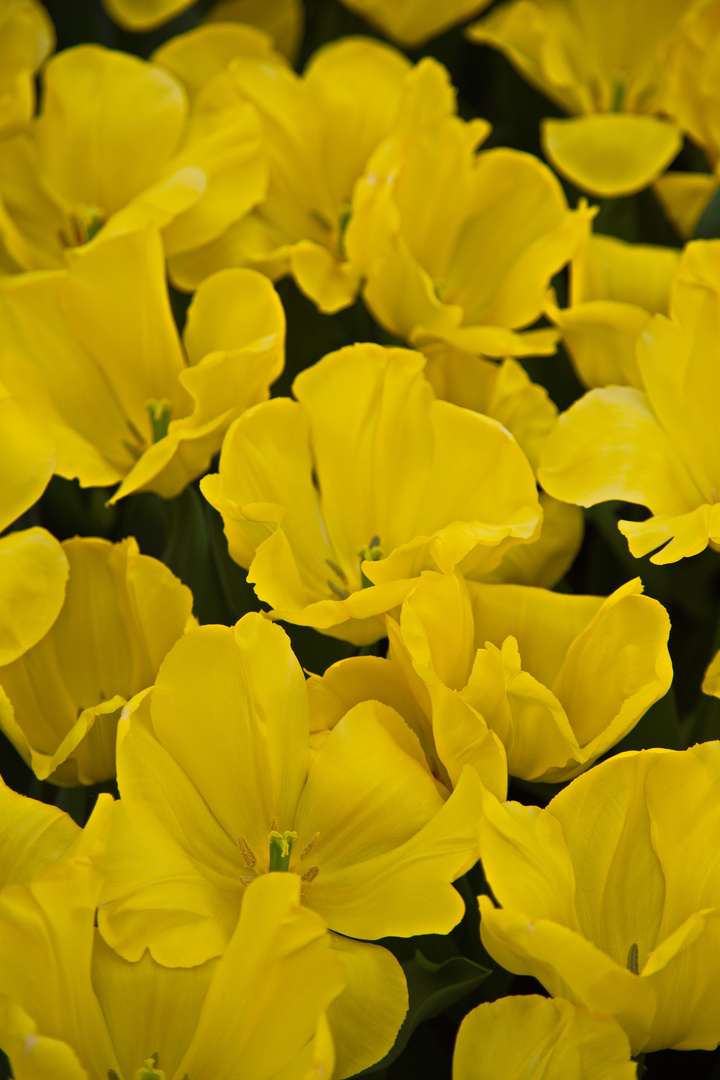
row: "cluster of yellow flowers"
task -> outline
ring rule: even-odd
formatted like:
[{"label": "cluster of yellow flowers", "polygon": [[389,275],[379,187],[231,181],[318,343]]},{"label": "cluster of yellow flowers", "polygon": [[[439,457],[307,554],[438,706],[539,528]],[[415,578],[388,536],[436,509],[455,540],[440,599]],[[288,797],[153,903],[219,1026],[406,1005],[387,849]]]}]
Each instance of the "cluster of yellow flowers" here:
[{"label": "cluster of yellow flowers", "polygon": [[[54,25],[39,0],[0,0],[0,686],[0,729],[34,774],[29,798],[0,781],[0,1046],[18,1080],[341,1080],[378,1065],[383,1079],[420,1022],[456,1005],[453,1080],[633,1080],[648,1051],[714,1049],[720,1041],[720,741],[693,742],[716,731],[678,725],[680,741],[656,748],[651,724],[637,750],[610,753],[671,689],[670,616],[632,572],[606,597],[577,589],[584,506],[640,504],[650,516],[619,521],[622,567],[645,556],[662,568],[720,545],[720,239],[689,239],[713,215],[720,178],[720,0],[504,0],[352,0],[342,2],[378,36],[341,36],[313,52],[300,75],[292,67],[303,37],[300,0],[223,0],[200,25],[164,41],[149,60],[91,43],[56,49]],[[195,618],[201,598],[132,536],[52,534],[42,508],[79,489],[99,489],[94,520],[148,496],[171,506],[190,489],[202,514],[222,517],[229,565],[245,569],[256,605],[230,626]],[[430,54],[412,62],[404,52],[482,14],[462,40],[493,47],[569,117],[543,120],[540,157],[495,144],[487,121],[461,115],[451,73]],[[289,278],[316,320],[360,313],[370,331],[286,372],[286,307],[274,283]],[[632,242],[595,230],[596,199],[630,197],[650,187],[679,234],[676,247]],[[105,0],[108,13],[130,31],[154,29],[190,7],[191,0]],[[527,371],[553,365],[561,342],[582,391],[563,413]],[[279,621],[345,649],[306,673]],[[471,934],[467,955],[450,943],[445,962],[465,972],[456,981],[412,939],[449,934],[463,922]],[[708,171],[669,170],[686,138]],[[446,990],[419,998],[409,973],[431,982],[444,970]],[[703,691],[720,698],[720,652],[706,670]],[[509,994],[513,975],[535,977],[538,994]]]}]

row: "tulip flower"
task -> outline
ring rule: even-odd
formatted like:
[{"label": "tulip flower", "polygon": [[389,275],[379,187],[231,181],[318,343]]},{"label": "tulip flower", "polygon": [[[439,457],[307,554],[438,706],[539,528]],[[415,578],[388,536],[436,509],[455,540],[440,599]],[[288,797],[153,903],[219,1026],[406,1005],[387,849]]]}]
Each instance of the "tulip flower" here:
[{"label": "tulip flower", "polygon": [[34,78],[41,65],[54,48],[55,36],[53,25],[44,7],[36,0],[3,0],[0,4],[0,137],[4,138],[24,128],[32,118],[35,110],[35,93]]},{"label": "tulip flower", "polygon": [[205,120],[222,119],[227,109],[252,106],[259,112],[269,157],[269,186],[250,213],[207,244],[169,259],[171,275],[180,288],[193,289],[210,273],[227,266],[251,266],[276,279],[291,272],[300,289],[324,312],[335,312],[353,303],[360,287],[360,273],[346,247],[347,225],[354,212],[353,190],[377,145],[399,126],[415,127],[427,112],[452,114],[457,106],[446,70],[429,58],[413,68],[399,51],[369,39],[350,37],[327,45],[313,55],[302,77],[295,75],[282,57],[271,53],[256,40],[224,26],[221,33],[211,25],[168,42],[154,57],[193,90],[193,114]]},{"label": "tulip flower", "polygon": [[490,732],[504,744],[509,774],[529,780],[559,782],[583,771],[631,730],[647,709],[668,691],[673,675],[666,644],[670,628],[667,613],[657,601],[643,596],[639,578],[605,598],[551,592],[535,588],[465,582],[456,576],[425,573],[402,606],[399,623],[389,618],[390,656],[402,666],[425,716],[438,757],[454,782],[468,763],[484,774]]},{"label": "tulip flower", "polygon": [[554,300],[548,304],[547,315],[562,332],[563,339],[578,377],[587,388],[621,385],[642,386],[636,358],[636,345],[654,313],[669,314],[671,288],[680,258],[679,250],[655,245],[629,244],[612,237],[596,234],[588,237],[588,242],[578,253],[571,266],[571,288],[568,308],[560,310]]},{"label": "tulip flower", "polygon": [[[115,500],[137,490],[152,490],[170,499],[207,468],[232,420],[248,406],[266,398],[284,363],[285,320],[282,305],[270,283],[255,271],[235,270],[216,275],[202,286],[189,309],[181,347],[168,299],[162,247],[158,233],[152,229],[119,235],[87,246],[68,269],[37,275],[20,275],[0,293],[0,331],[4,346],[0,358],[0,376],[22,411],[25,427],[14,436],[15,458],[25,453],[34,427],[45,429],[36,452],[44,464],[54,440],[55,472],[67,478],[78,478],[82,485],[104,486],[122,481]],[[46,476],[36,463],[30,489],[34,495]]]},{"label": "tulip flower", "polygon": [[716,360],[717,342],[720,331],[720,242],[699,242],[690,246],[681,262],[674,284],[670,319],[656,314],[649,322],[637,345],[637,367],[643,387],[615,386],[590,391],[560,417],[542,452],[539,480],[552,496],[587,507],[612,498],[642,504],[652,513],[646,521],[619,521],[618,526],[635,558],[654,552],[650,561],[663,565],[699,553],[709,544],[720,544],[720,466],[716,404],[720,392]]},{"label": "tulip flower", "polygon": [[264,190],[267,179],[257,113],[244,104],[225,111],[221,123],[188,118],[184,89],[168,72],[135,57],[89,44],[60,51],[45,67],[41,111],[24,132],[4,141],[0,162],[0,238],[3,250],[0,265],[6,272],[63,267],[68,249],[80,248],[94,238],[154,225],[162,229],[165,251],[172,255],[211,241],[255,204]]},{"label": "tulip flower", "polygon": [[486,793],[480,831],[481,859],[497,908],[489,896],[480,896],[481,934],[486,949],[506,970],[535,976],[553,996],[562,996],[579,1006],[612,1015],[627,1033],[634,1055],[664,1048],[712,1050],[720,1040],[720,1019],[716,1005],[720,991],[720,920],[718,862],[711,840],[719,825],[720,743],[699,744],[683,752],[653,749],[623,754],[604,762],[572,782],[542,810],[513,803],[502,804]]},{"label": "tulip flower", "polygon": [[[520,364],[511,357],[506,357],[499,364],[479,356],[473,356],[445,342],[422,347],[427,359],[425,374],[439,398],[490,417],[503,425],[515,438],[534,470],[538,468],[541,449],[557,418],[557,410],[544,387],[532,382]],[[529,544],[514,545],[506,551],[499,565],[482,576],[485,581],[532,585],[550,588],[556,585],[570,567],[582,543],[583,517],[580,509],[554,499],[542,491],[538,497],[544,514],[540,536]]]},{"label": "tulip flower", "polygon": [[662,85],[668,48],[690,6],[686,0],[635,0],[630,18],[625,0],[613,0],[599,5],[596,0],[512,0],[501,5],[467,31],[471,40],[500,49],[520,72],[558,106],[572,115],[572,119],[546,119],[541,130],[544,153],[556,169],[583,190],[605,197],[625,196],[648,186],[667,168],[681,148],[682,136],[677,124],[656,115],[663,111]]},{"label": "tulip flower", "polygon": [[278,398],[248,411],[231,427],[224,442],[218,474],[203,478],[201,491],[223,516],[231,557],[245,567],[260,599],[273,606],[272,617],[314,627],[360,645],[385,636],[383,614],[400,603],[421,569],[459,567],[474,577],[495,568],[509,546],[536,538],[541,514],[532,469],[510,434],[495,421],[436,399],[423,373],[424,357],[409,351],[360,343],[329,355],[294,379],[294,400]]},{"label": "tulip flower", "polygon": [[636,1080],[637,1068],[630,1058],[629,1041],[621,1027],[609,1016],[578,1008],[561,998],[549,999],[534,995],[505,997],[479,1006],[466,1015],[458,1031],[453,1060],[453,1080],[536,1080],[588,1080]]},{"label": "tulip flower", "polygon": [[657,180],[654,189],[668,216],[683,237],[689,240],[695,232],[700,216],[720,185],[720,117],[715,74],[720,57],[720,4],[715,0],[710,2],[691,4],[679,32],[674,38],[666,60],[662,83],[664,107],[693,142],[703,150],[710,166],[711,172],[684,172],[671,170]]},{"label": "tulip flower", "polygon": [[0,530],[4,530],[34,504],[39,499],[53,474],[56,463],[54,440],[40,423],[35,422],[14,396],[10,394],[5,386],[0,381]]},{"label": "tulip flower", "polygon": [[0,538],[0,650],[0,669],[16,660],[40,641],[55,622],[63,605],[68,574],[68,561],[61,545],[50,533],[40,527],[12,532]]},{"label": "tulip flower", "polygon": [[432,0],[396,0],[391,5],[379,0],[341,0],[345,6],[371,23],[379,27],[382,32],[406,48],[415,48],[460,22],[478,13],[490,4],[490,0],[450,0],[438,5]]},{"label": "tulip flower", "polygon": [[70,816],[57,808],[19,794],[7,787],[0,777],[0,892],[9,885],[26,883],[57,861],[70,855],[75,848],[83,843],[83,833]]},{"label": "tulip flower", "polygon": [[501,148],[475,152],[490,130],[484,120],[465,121],[429,105],[436,96],[436,72],[428,67],[421,83],[418,70],[418,120],[392,133],[376,149],[353,196],[353,211],[344,240],[348,255],[365,279],[363,296],[375,319],[391,333],[419,348],[445,341],[467,352],[489,356],[549,354],[554,352],[557,333],[547,329],[518,333],[541,318],[551,277],[570,260],[587,232],[593,212],[584,207],[570,212],[560,184],[548,168],[531,155]]},{"label": "tulip flower", "polygon": [[0,894],[0,1043],[10,1059],[15,1080],[85,1080],[89,1077],[116,1080],[183,1080],[215,1080],[219,1077],[243,1076],[247,1080],[301,1080],[331,1076],[335,1062],[324,1011],[344,986],[343,966],[333,952],[323,921],[299,903],[299,881],[291,875],[268,875],[251,889],[224,956],[193,969],[163,969],[148,956],[136,963],[125,962],[104,944],[93,924],[102,880],[94,860],[83,854],[58,861],[25,884],[7,885]]},{"label": "tulip flower", "polygon": [[127,960],[136,960],[147,947],[155,960],[169,966],[197,964],[224,951],[243,906],[260,879],[283,872],[299,881],[302,902],[322,916],[341,944],[350,988],[328,1010],[338,1054],[337,1076],[351,1075],[375,1062],[392,1047],[407,1005],[404,977],[393,955],[370,941],[383,937],[448,932],[462,917],[464,904],[451,883],[474,863],[480,782],[469,769],[450,796],[442,794],[428,771],[418,739],[391,708],[370,702],[352,709],[330,732],[310,737],[306,681],[283,630],[253,612],[232,628],[205,626],[189,632],[169,654],[150,693],[130,705],[119,745],[118,782],[121,794],[117,829],[102,868],[108,877],[98,921],[105,940]]},{"label": "tulip flower", "polygon": [[[160,561],[140,554],[132,538],[115,545],[100,539],[76,539],[64,542],[58,558],[53,549],[54,542],[41,530],[31,530],[29,534],[12,534],[1,543],[32,541],[38,552],[32,563],[40,571],[45,561],[47,596],[22,611],[5,616],[4,638],[13,632],[26,648],[12,650],[10,663],[6,650],[0,651],[0,727],[39,777],[64,786],[96,783],[115,776],[115,735],[120,712],[133,695],[153,684],[161,660],[191,622],[192,595]],[[13,590],[18,598],[31,594],[42,583],[39,577],[34,585],[16,583]],[[64,598],[58,596],[70,567]]]}]

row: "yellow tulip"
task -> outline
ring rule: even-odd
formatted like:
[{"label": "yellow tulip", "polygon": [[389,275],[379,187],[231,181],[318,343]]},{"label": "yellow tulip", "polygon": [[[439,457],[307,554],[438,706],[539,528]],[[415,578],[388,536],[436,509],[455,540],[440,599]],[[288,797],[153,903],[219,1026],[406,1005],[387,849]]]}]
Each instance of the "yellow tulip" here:
[{"label": "yellow tulip", "polygon": [[[24,650],[0,653],[0,727],[39,777],[64,786],[95,783],[115,776],[115,735],[120,712],[130,698],[153,683],[162,658],[191,622],[192,595],[161,562],[140,554],[132,538],[113,545],[101,539],[76,539],[64,542],[59,559],[42,530],[31,530],[29,534],[11,534],[3,544],[22,536],[47,549],[43,557],[55,560],[46,568],[48,593],[44,600],[35,599],[35,623],[27,625],[34,609],[13,617],[24,633]],[[56,602],[69,566],[69,576],[62,607]],[[39,581],[24,588],[26,594],[38,588]],[[24,591],[18,582],[14,592]]]},{"label": "yellow tulip", "polygon": [[720,920],[718,863],[712,843],[720,812],[716,795],[720,778],[720,743],[699,744],[686,751],[649,750],[618,755],[577,778],[543,809],[499,802],[486,793],[480,831],[481,858],[497,907],[487,895],[480,898],[482,940],[489,953],[509,971],[534,975],[552,995],[565,997],[576,1005],[613,1016],[629,1036],[633,1054],[664,1048],[713,1050],[720,1040],[720,1019],[716,1005],[720,991]]},{"label": "yellow tulip", "polygon": [[54,48],[55,36],[53,25],[44,7],[36,0],[0,0],[0,137],[4,138],[25,127],[31,119],[35,110],[35,93],[34,78],[41,65]]},{"label": "yellow tulip", "polygon": [[399,604],[423,568],[450,570],[457,565],[473,577],[494,569],[509,546],[536,538],[541,515],[532,468],[509,433],[495,421],[436,399],[423,373],[424,356],[408,351],[360,343],[329,355],[297,377],[292,388],[297,401],[278,398],[247,411],[230,429],[223,445],[219,473],[203,479],[200,490],[223,516],[231,557],[245,567],[260,599],[272,606],[272,617],[315,628],[358,644],[367,644],[386,635],[382,615]]},{"label": "yellow tulip", "polygon": [[[43,462],[51,455],[47,440],[55,443],[55,471],[86,486],[122,483],[114,499],[145,488],[171,498],[208,467],[231,421],[248,406],[269,396],[268,386],[281,372],[284,360],[285,319],[281,303],[269,281],[251,270],[232,270],[214,276],[198,291],[188,311],[182,351],[168,299],[161,241],[155,229],[117,235],[85,247],[67,270],[17,276],[0,294],[0,331],[5,345],[0,360],[0,374],[21,410],[30,433],[14,435],[15,456],[24,455],[34,427],[44,430],[35,447]],[[34,494],[47,479],[36,463],[30,490]]]},{"label": "yellow tulip", "polygon": [[370,941],[383,937],[447,932],[461,919],[465,905],[451,883],[475,862],[480,783],[470,769],[445,799],[430,774],[417,738],[393,709],[371,701],[350,710],[331,731],[310,739],[306,682],[284,631],[253,612],[232,628],[205,626],[188,632],[165,659],[152,691],[129,707],[118,750],[119,826],[102,867],[108,879],[98,920],[104,939],[127,960],[136,960],[147,947],[155,960],[169,966],[197,964],[223,952],[242,908],[263,877],[294,876],[304,903],[319,914],[338,938],[349,986],[328,1013],[338,1055],[337,1076],[351,1075],[376,1061],[391,1048],[408,1005],[404,977],[393,955]]},{"label": "yellow tulip", "polygon": [[676,121],[683,131],[704,151],[712,171],[708,173],[668,172],[655,183],[655,190],[669,217],[683,237],[691,238],[704,208],[720,186],[720,107],[716,87],[716,72],[720,57],[720,3],[716,0],[692,5],[668,53],[663,80],[663,103],[666,110]]},{"label": "yellow tulip", "polygon": [[275,279],[291,273],[301,290],[324,312],[334,312],[353,303],[360,285],[360,273],[346,247],[347,224],[354,211],[353,190],[377,144],[398,126],[417,124],[417,88],[430,69],[437,74],[423,109],[455,111],[455,99],[443,67],[429,59],[414,68],[398,50],[371,40],[353,36],[327,45],[313,55],[302,77],[295,75],[282,57],[269,51],[268,43],[235,27],[209,25],[167,43],[154,57],[192,89],[194,115],[210,120],[249,101],[260,114],[270,162],[268,189],[253,211],[205,246],[170,259],[170,272],[180,288],[193,289],[210,272],[229,266],[253,266]]},{"label": "yellow tulip", "polygon": [[539,478],[544,488],[557,498],[587,507],[612,498],[643,504],[652,514],[645,522],[619,521],[619,526],[636,558],[655,551],[650,560],[661,565],[699,553],[709,544],[720,544],[720,447],[715,407],[720,393],[715,355],[720,327],[720,241],[689,244],[674,279],[670,319],[656,314],[649,322],[637,345],[637,365],[642,387],[618,386],[592,390],[561,415],[543,450]]},{"label": "yellow tulip", "polygon": [[[238,23],[257,28],[266,33],[272,38],[278,51],[292,63],[297,60],[303,38],[305,23],[303,0],[274,0],[269,4],[264,0],[220,0],[211,7],[205,18],[205,23]],[[228,30],[227,24],[224,29],[225,36]]]},{"label": "yellow tulip", "polygon": [[454,783],[465,765],[473,765],[482,776],[487,767],[489,732],[505,746],[508,773],[528,780],[558,782],[579,774],[631,730],[646,710],[668,690],[673,676],[667,645],[669,619],[659,602],[642,596],[639,578],[623,586],[608,598],[577,596],[526,587],[465,582],[456,576],[425,573],[403,605],[399,623],[389,618],[390,658],[401,664],[427,717],[438,756]]},{"label": "yellow tulip", "polygon": [[491,0],[445,0],[441,5],[434,0],[395,0],[391,5],[381,0],[342,0],[343,4],[349,9],[380,28],[386,34],[404,47],[415,48],[458,23],[478,13],[488,6]]},{"label": "yellow tulip", "polygon": [[[521,365],[511,357],[504,358],[500,364],[468,353],[446,342],[422,347],[427,359],[425,374],[439,398],[488,416],[502,424],[514,437],[536,472],[538,468],[541,449],[556,420],[557,410],[544,387],[532,382]],[[499,565],[481,576],[484,581],[532,585],[551,588],[563,577],[572,564],[582,543],[583,517],[580,508],[556,500],[541,491],[540,502],[543,512],[542,528],[538,539],[528,544],[515,545],[506,551]]]},{"label": "yellow tulip", "polygon": [[439,341],[449,343],[467,352],[489,356],[548,354],[554,352],[558,334],[549,329],[518,333],[541,317],[551,277],[569,261],[586,235],[593,212],[584,207],[571,213],[560,185],[548,168],[531,155],[501,148],[475,152],[489,132],[489,125],[479,119],[467,123],[436,105],[443,70],[430,65],[417,68],[414,118],[379,144],[355,190],[352,215],[344,239],[349,258],[366,280],[362,294],[375,318],[390,332],[420,349]]},{"label": "yellow tulip", "polygon": [[105,842],[113,805],[104,795],[75,849],[37,873],[25,884],[7,884],[0,894],[0,1043],[9,1057],[16,1080],[87,1080],[91,1078],[174,1080],[207,1080],[240,1075],[249,1080],[305,1080],[331,1076],[335,1058],[324,1012],[345,985],[342,964],[331,948],[323,920],[299,903],[299,881],[292,875],[271,874],[251,888],[224,956],[191,969],[163,969],[148,956],[133,964],[125,961],[108,948],[93,926],[102,880],[96,860]]},{"label": "yellow tulip", "polygon": [[67,253],[92,239],[153,224],[162,230],[166,253],[175,254],[212,240],[256,203],[265,189],[267,174],[257,113],[245,104],[224,111],[221,123],[189,117],[184,89],[168,72],[135,57],[92,45],[82,45],[59,52],[45,67],[41,111],[24,132],[4,141],[0,162],[0,237],[7,256],[0,263],[8,271],[63,267]]},{"label": "yellow tulip", "polygon": [[491,1003],[482,1004],[467,1014],[459,1029],[453,1059],[453,1080],[558,1080],[627,1080],[636,1080],[637,1068],[630,1058],[630,1042],[621,1027],[609,1016],[578,1008],[561,998],[549,999],[534,995],[505,997]]},{"label": "yellow tulip", "polygon": [[0,381],[0,530],[4,530],[34,504],[43,493],[55,469],[56,461],[54,440],[41,422],[33,422],[32,416]]},{"label": "yellow tulip", "polygon": [[553,300],[547,306],[547,315],[560,330],[579,379],[588,388],[616,385],[642,386],[635,353],[637,341],[655,313],[668,314],[672,282],[678,268],[681,253],[676,249],[652,245],[630,244],[614,238],[595,234],[588,237],[587,245],[579,251],[571,266],[571,288],[568,308],[561,310]]},{"label": "yellow tulip", "polygon": [[609,0],[601,5],[594,0],[512,0],[501,5],[468,30],[468,36],[477,43],[488,44],[502,51],[519,71],[559,107],[572,114],[572,119],[546,119],[541,128],[543,151],[555,168],[580,188],[603,197],[625,196],[650,185],[668,166],[681,148],[682,136],[677,124],[656,115],[663,111],[662,92],[668,48],[690,6],[687,0],[634,0],[631,12],[625,0]]}]

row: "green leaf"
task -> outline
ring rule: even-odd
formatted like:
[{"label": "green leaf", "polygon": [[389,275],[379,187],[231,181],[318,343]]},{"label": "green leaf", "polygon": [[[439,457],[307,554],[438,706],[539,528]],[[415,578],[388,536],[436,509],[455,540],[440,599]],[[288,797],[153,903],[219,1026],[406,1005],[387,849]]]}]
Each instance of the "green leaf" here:
[{"label": "green leaf", "polygon": [[693,239],[707,240],[720,238],[720,188],[711,199],[702,214],[698,222]]},{"label": "green leaf", "polygon": [[408,1012],[394,1045],[386,1057],[364,1072],[373,1073],[384,1069],[399,1057],[416,1028],[422,1023],[440,1014],[475,990],[492,972],[488,969],[462,956],[456,956],[436,964],[416,949],[414,957],[402,964],[408,984],[409,1000]]}]

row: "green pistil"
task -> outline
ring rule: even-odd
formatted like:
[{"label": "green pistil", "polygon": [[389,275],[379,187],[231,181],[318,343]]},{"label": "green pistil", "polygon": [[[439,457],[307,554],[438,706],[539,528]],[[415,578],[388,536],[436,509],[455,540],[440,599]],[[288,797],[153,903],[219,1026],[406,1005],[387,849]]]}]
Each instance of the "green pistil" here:
[{"label": "green pistil", "polygon": [[145,406],[149,413],[152,427],[153,437],[153,442],[157,443],[167,435],[172,409],[172,402],[168,399],[162,399],[158,400],[150,399]]},{"label": "green pistil", "polygon": [[297,833],[292,831],[286,831],[282,833],[272,829],[269,834],[269,872],[287,871],[289,867],[290,856],[293,843],[297,837]]},{"label": "green pistil", "polygon": [[[380,546],[380,538],[376,536],[371,539],[369,545],[363,547],[359,550],[358,554],[361,561],[379,561],[384,557],[384,553]],[[361,569],[362,588],[372,587],[373,583],[367,577]]]},{"label": "green pistil", "polygon": [[158,1054],[154,1053],[152,1057],[146,1060],[143,1068],[139,1069],[136,1074],[135,1080],[165,1080],[165,1073],[157,1069],[158,1061]]},{"label": "green pistil", "polygon": [[619,78],[616,82],[614,87],[612,105],[612,112],[617,113],[621,111],[623,102],[625,95],[625,82],[623,78]]}]

